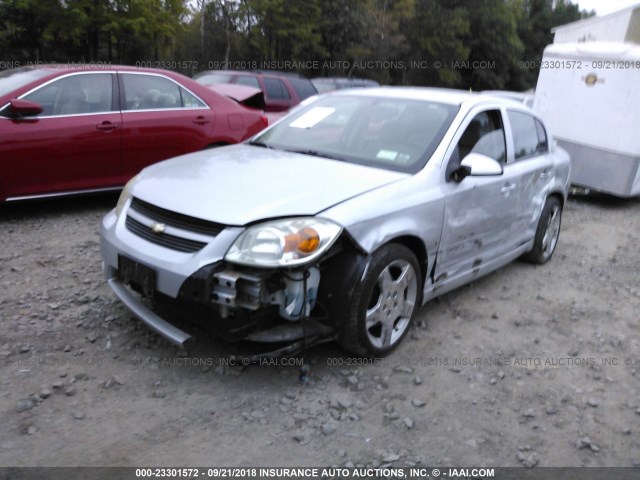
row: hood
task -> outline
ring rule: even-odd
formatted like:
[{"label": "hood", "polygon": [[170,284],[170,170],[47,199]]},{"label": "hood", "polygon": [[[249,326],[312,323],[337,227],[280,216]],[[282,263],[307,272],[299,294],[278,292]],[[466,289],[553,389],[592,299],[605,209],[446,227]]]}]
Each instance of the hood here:
[{"label": "hood", "polygon": [[248,145],[235,145],[194,153],[156,164],[142,171],[132,190],[134,196],[159,207],[191,216],[223,224],[240,226],[260,220],[279,217],[313,215],[350,198],[407,176],[408,174],[390,171],[311,156]]}]

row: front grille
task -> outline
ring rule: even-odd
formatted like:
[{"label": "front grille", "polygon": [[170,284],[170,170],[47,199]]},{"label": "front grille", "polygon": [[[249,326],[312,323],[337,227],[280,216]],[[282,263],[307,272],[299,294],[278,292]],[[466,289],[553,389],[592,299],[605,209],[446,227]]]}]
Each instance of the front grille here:
[{"label": "front grille", "polygon": [[152,243],[181,252],[192,253],[198,251],[204,247],[206,243],[189,239],[187,239],[164,233],[156,233],[149,227],[141,223],[129,216],[127,216],[125,225],[128,230]]},{"label": "front grille", "polygon": [[224,225],[185,215],[161,208],[143,201],[134,197],[131,203],[130,208],[157,222],[188,231],[216,237],[225,227]]}]

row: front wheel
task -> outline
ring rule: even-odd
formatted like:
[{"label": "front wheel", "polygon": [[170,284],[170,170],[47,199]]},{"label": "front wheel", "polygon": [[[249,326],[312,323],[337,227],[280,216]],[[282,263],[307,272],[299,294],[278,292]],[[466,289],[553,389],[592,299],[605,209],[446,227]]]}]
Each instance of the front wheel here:
[{"label": "front wheel", "polygon": [[387,244],[374,253],[368,269],[362,282],[356,287],[348,314],[340,328],[339,343],[346,349],[357,354],[366,356],[383,355],[394,349],[405,336],[420,305],[422,280],[421,281],[419,264],[414,254],[407,248],[398,244]]},{"label": "front wheel", "polygon": [[556,248],[559,236],[561,225],[562,207],[560,201],[555,197],[549,197],[545,204],[537,226],[534,242],[532,250],[525,254],[523,258],[534,263],[541,264],[547,263],[551,258]]}]

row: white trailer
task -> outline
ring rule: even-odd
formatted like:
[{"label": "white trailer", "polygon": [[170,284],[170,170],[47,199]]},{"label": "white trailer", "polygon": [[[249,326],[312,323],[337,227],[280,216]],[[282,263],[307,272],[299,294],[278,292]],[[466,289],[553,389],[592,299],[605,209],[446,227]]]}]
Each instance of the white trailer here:
[{"label": "white trailer", "polygon": [[533,108],[546,120],[548,126],[560,145],[570,153],[572,162],[571,184],[623,197],[640,195],[640,45],[627,43],[596,42],[552,44],[545,48],[536,90]]}]

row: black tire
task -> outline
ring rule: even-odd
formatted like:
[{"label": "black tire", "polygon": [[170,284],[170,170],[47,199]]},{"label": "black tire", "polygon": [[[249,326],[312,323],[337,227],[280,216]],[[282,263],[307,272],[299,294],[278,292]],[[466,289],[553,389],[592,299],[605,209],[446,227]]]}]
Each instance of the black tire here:
[{"label": "black tire", "polygon": [[545,264],[550,260],[556,248],[561,226],[562,206],[560,200],[556,197],[549,197],[546,201],[537,226],[533,248],[522,257],[526,260],[538,264]]},{"label": "black tire", "polygon": [[349,351],[362,356],[382,356],[393,350],[404,338],[421,304],[422,292],[422,283],[419,264],[414,254],[407,248],[398,244],[391,243],[382,247],[374,253],[364,279],[355,289],[349,310],[341,325],[338,341],[342,347]]}]

